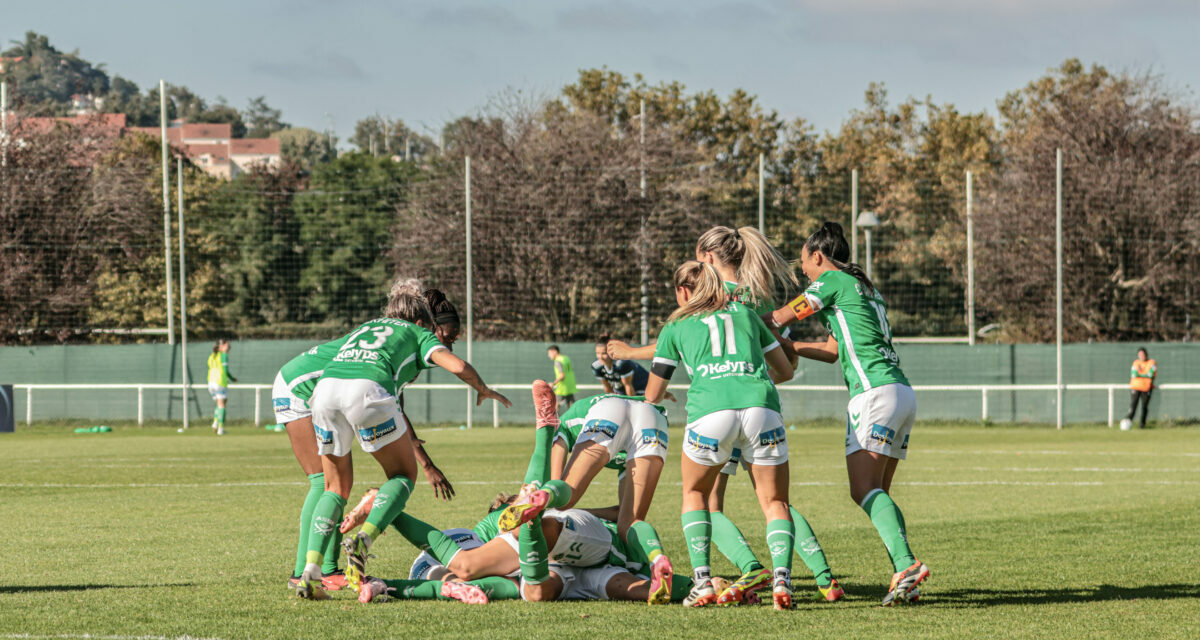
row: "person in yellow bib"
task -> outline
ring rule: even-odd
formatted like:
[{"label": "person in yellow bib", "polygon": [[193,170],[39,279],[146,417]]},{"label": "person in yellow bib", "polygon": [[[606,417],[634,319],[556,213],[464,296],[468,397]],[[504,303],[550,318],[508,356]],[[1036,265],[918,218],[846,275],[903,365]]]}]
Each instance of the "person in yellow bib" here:
[{"label": "person in yellow bib", "polygon": [[1131,405],[1126,420],[1132,420],[1137,410],[1140,401],[1141,404],[1141,418],[1140,427],[1145,429],[1149,404],[1153,390],[1157,371],[1155,360],[1149,358],[1145,348],[1140,348],[1137,353],[1137,358],[1132,364],[1130,372]]},{"label": "person in yellow bib", "polygon": [[558,345],[551,345],[547,351],[548,357],[554,364],[555,377],[551,383],[557,399],[557,411],[560,415],[575,402],[575,394],[577,390],[576,380],[571,360],[560,352]]},{"label": "person in yellow bib", "polygon": [[227,388],[230,381],[236,382],[238,380],[229,372],[228,361],[228,354],[230,350],[230,342],[226,339],[219,339],[215,344],[207,362],[208,372],[207,380],[209,392],[216,404],[212,425],[213,430],[219,435],[225,435],[224,425],[226,413],[227,396],[228,392]]}]

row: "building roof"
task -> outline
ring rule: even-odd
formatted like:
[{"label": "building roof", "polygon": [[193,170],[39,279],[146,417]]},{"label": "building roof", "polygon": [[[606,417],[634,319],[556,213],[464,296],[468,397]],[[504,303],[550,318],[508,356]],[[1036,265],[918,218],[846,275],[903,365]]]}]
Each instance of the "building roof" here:
[{"label": "building roof", "polygon": [[28,117],[20,119],[16,128],[18,132],[37,133],[45,133],[53,130],[57,124],[62,123],[76,128],[100,131],[114,136],[118,135],[125,129],[126,119],[126,114],[95,114],[66,117]]},{"label": "building roof", "polygon": [[280,155],[280,141],[277,139],[265,138],[243,138],[230,140],[230,155]]},{"label": "building roof", "polygon": [[[161,138],[161,128],[157,126],[149,127],[128,127],[127,130],[128,131],[144,134],[157,140]],[[167,130],[167,138],[169,143],[177,145],[180,144],[181,139],[180,135],[182,131],[177,127],[172,128],[170,126]]]},{"label": "building roof", "polygon": [[185,146],[185,152],[189,158],[197,158],[204,155],[210,155],[214,163],[221,163],[229,161],[229,155],[228,145],[224,144],[191,144]]},{"label": "building roof", "polygon": [[232,136],[232,129],[231,124],[226,123],[220,124],[211,123],[191,124],[185,123],[180,127],[182,130],[182,136],[184,140],[197,138],[208,139],[230,139]]}]

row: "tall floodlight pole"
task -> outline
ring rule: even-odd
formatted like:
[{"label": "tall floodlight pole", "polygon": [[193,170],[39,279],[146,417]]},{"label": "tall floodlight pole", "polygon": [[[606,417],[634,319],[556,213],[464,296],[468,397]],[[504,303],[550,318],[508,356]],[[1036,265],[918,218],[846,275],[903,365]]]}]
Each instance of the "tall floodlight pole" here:
[{"label": "tall floodlight pole", "polygon": [[177,160],[177,203],[179,254],[179,286],[180,308],[181,377],[183,416],[183,426],[185,430],[189,427],[188,384],[189,380],[187,362],[187,322],[185,242],[184,209],[184,190],[183,159],[181,155]]},{"label": "tall floodlight pole", "polygon": [[169,229],[170,224],[169,213],[170,204],[169,193],[169,168],[167,126],[167,105],[165,91],[165,81],[160,79],[160,113],[163,217],[165,264],[165,286],[168,344],[175,344],[174,323],[174,315],[172,301],[172,288],[171,245]]},{"label": "tall floodlight pole", "polygon": [[1055,228],[1056,242],[1056,419],[1057,429],[1061,430],[1063,425],[1063,362],[1062,357],[1063,335],[1063,161],[1061,147],[1056,152],[1056,224]]},{"label": "tall floodlight pole", "polygon": [[[467,325],[466,339],[467,349],[467,362],[472,361],[473,332],[473,278],[472,255],[472,213],[471,190],[471,164],[470,159],[468,155],[465,159],[465,237],[466,303]],[[471,396],[471,388],[467,389],[467,428],[473,428],[473,410],[474,406]]]},{"label": "tall floodlight pole", "polygon": [[764,154],[760,153],[758,158],[759,162],[758,180],[758,228],[760,232],[765,235],[765,206],[764,197],[765,193],[764,182]]},{"label": "tall floodlight pole", "polygon": [[974,345],[976,336],[975,331],[975,302],[974,279],[973,237],[973,175],[972,171],[966,171],[966,205],[967,261],[967,317],[968,345]]},{"label": "tall floodlight pole", "polygon": [[640,292],[641,296],[640,343],[644,345],[649,342],[648,333],[648,306],[649,302],[647,281],[649,268],[648,263],[649,246],[647,246],[646,229],[647,223],[644,209],[646,194],[645,137],[645,101],[643,98],[640,102],[639,120],[640,128],[639,144],[640,156],[640,195],[643,207],[640,238],[642,249],[640,269],[641,273]]},{"label": "tall floodlight pole", "polygon": [[852,233],[851,244],[852,255],[851,259],[852,264],[858,262],[857,226],[858,208],[858,170],[853,168],[851,179],[851,217],[850,224]]}]

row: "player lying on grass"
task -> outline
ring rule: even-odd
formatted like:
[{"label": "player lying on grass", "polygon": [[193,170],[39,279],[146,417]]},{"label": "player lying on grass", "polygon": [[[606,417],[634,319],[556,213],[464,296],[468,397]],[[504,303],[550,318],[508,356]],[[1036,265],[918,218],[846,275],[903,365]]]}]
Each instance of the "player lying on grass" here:
[{"label": "player lying on grass", "polygon": [[371,514],[355,537],[344,541],[348,563],[362,576],[369,548],[378,534],[403,511],[414,485],[416,466],[412,433],[397,406],[396,392],[415,377],[420,370],[436,365],[448,370],[477,391],[479,403],[488,398],[512,406],[504,396],[489,388],[470,365],[453,355],[432,332],[416,323],[433,326],[432,315],[418,280],[401,280],[394,285],[388,297],[386,316],[366,323],[347,336],[324,370],[312,394],[310,407],[327,487],[314,509],[305,567],[296,590],[300,597],[325,597],[320,585],[321,566],[329,539],[334,535],[353,482],[353,468],[350,453],[353,440],[357,439],[361,448],[374,456],[388,478],[380,488]]},{"label": "player lying on grass", "polygon": [[[667,423],[664,409],[633,397],[601,395],[575,402],[560,419],[539,410],[539,424],[547,423],[537,429],[535,451],[525,480],[544,489],[527,493],[528,500],[520,500],[506,509],[499,522],[502,531],[512,531],[546,507],[569,509],[578,503],[599,471],[625,453],[626,458],[621,476],[617,530],[626,545],[637,548],[651,561],[654,574],[668,580],[673,571],[668,558],[663,552],[657,531],[645,520],[661,473],[667,449]],[[555,496],[549,483],[544,487],[539,486],[554,475],[551,470],[555,451],[560,456],[569,440],[574,440],[561,482],[567,489],[565,497]],[[533,391],[536,405],[546,404],[545,388],[535,383]]]},{"label": "player lying on grass", "polygon": [[711,520],[708,501],[719,474],[737,447],[750,473],[767,523],[767,542],[772,558],[772,595],[776,609],[792,608],[790,576],[795,530],[788,505],[788,453],[778,394],[773,383],[789,380],[794,372],[778,342],[759,317],[741,303],[730,301],[717,271],[709,264],[688,260],[676,270],[673,279],[678,306],[660,332],[646,398],[650,403],[660,400],[675,369],[682,363],[692,378],[686,405],[688,423],[682,457],[683,496],[681,521],[693,569],[694,586],[684,606],[704,606],[716,603],[718,596],[711,582],[710,563]]},{"label": "player lying on grass", "polygon": [[[571,491],[562,481],[549,480],[549,449],[558,420],[553,392],[547,383],[536,381],[532,395],[538,412],[534,452],[527,471],[521,502],[528,504],[528,494],[536,492],[546,493],[549,510],[544,511],[545,518],[536,517],[539,512],[522,512],[529,519],[538,519],[538,539],[551,550],[543,556],[559,565],[584,568],[604,563],[622,567],[631,566],[651,572],[648,578],[653,589],[646,596],[656,602],[664,602],[670,599],[672,578],[669,561],[659,547],[654,558],[647,557],[644,546],[628,547],[616,533],[616,524],[601,519],[597,514],[613,517],[619,508],[598,510],[554,509]],[[525,541],[511,531],[502,532],[499,523],[507,512],[505,508],[517,501],[516,497],[502,494],[493,504],[490,513],[473,529],[484,545],[467,550],[460,549],[446,534],[406,514],[401,514],[393,523],[405,538],[428,553],[458,578],[470,580],[482,577],[515,574],[525,553]],[[342,523],[342,531],[349,531],[372,507],[373,501],[369,493]],[[357,586],[357,576],[353,568],[347,571],[352,586]],[[650,550],[658,546],[655,534]]]},{"label": "player lying on grass", "polygon": [[[285,425],[293,453],[311,484],[301,509],[299,534],[295,564],[289,586],[296,589],[306,563],[307,543],[312,524],[312,513],[325,488],[321,459],[318,453],[308,402],[323,370],[344,343],[345,337],[313,347],[287,362],[280,370],[274,380],[272,398],[276,422]],[[460,324],[457,311],[437,289],[428,289],[422,293],[433,314],[434,326],[425,328],[434,330],[440,342],[449,350],[457,339]],[[337,568],[342,536],[336,532],[325,548],[322,569],[322,586],[327,590],[339,590],[345,586],[344,574]],[[414,453],[435,493],[447,499],[453,496],[453,488],[418,441],[414,437]],[[411,425],[403,411],[403,397],[402,393],[400,410],[405,423]]]},{"label": "player lying on grass", "polygon": [[914,600],[915,587],[930,575],[928,566],[916,559],[909,545],[904,517],[889,493],[899,459],[905,459],[916,412],[916,399],[893,348],[884,299],[859,266],[850,263],[850,250],[840,224],[828,222],[808,238],[802,249],[801,268],[812,284],[798,297],[772,314],[775,324],[781,325],[815,315],[830,334],[824,344],[783,341],[784,347],[799,356],[830,363],[840,361],[849,394],[845,455],[852,499],[869,515],[892,560],[894,572],[882,606],[890,606],[897,601]]}]

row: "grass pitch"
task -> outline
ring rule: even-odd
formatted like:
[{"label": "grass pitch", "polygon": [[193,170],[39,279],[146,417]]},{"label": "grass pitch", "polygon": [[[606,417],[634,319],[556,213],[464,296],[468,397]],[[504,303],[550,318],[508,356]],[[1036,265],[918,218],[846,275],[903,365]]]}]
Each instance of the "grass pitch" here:
[{"label": "grass pitch", "polygon": [[[165,427],[118,426],[112,434],[73,434],[68,424],[41,426],[0,437],[6,461],[0,480],[0,520],[5,524],[0,569],[0,638],[132,638],[639,637],[1040,638],[1057,637],[1200,637],[1200,448],[1194,428],[1122,432],[1101,427],[1078,427],[1059,432],[1043,427],[986,427],[924,422],[914,429],[910,459],[901,465],[892,494],[905,512],[912,548],[933,569],[919,606],[880,609],[892,568],[870,521],[847,496],[840,425],[804,424],[789,432],[794,504],[808,517],[849,597],[835,605],[806,599],[816,591],[801,561],[795,560],[797,611],[774,612],[768,606],[697,610],[630,603],[494,603],[483,608],[444,602],[360,604],[347,591],[326,602],[299,601],[284,587],[294,559],[295,521],[308,485],[281,434],[235,425],[220,439],[204,427],[182,436]],[[516,490],[532,444],[532,429],[423,429],[418,432],[459,493],[453,502],[437,502],[421,478],[408,511],[442,527],[474,525],[497,490]],[[679,571],[689,570],[678,519],[680,429],[672,429],[672,451],[651,514]],[[743,473],[729,486],[728,511],[765,559],[764,521]],[[371,574],[405,578],[415,551],[392,531],[375,546]],[[615,475],[605,471],[584,500],[585,506],[603,506],[615,497]],[[358,452],[356,492],[381,480],[375,461]],[[714,571],[731,576],[735,569],[714,552]]]}]

